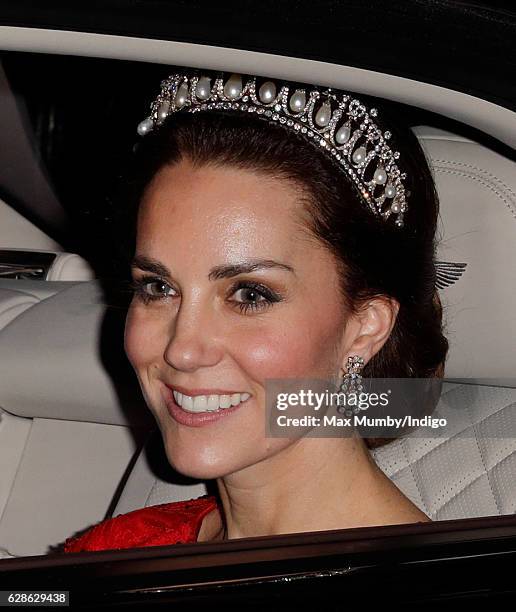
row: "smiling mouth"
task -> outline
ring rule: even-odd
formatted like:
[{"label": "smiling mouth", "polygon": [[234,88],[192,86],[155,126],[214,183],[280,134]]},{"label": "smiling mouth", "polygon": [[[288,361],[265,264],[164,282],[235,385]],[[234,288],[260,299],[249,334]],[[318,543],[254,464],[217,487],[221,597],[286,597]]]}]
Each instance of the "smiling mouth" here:
[{"label": "smiling mouth", "polygon": [[177,404],[184,410],[191,413],[203,413],[216,412],[237,406],[248,400],[251,396],[248,392],[241,393],[237,393],[230,395],[219,395],[217,394],[190,396],[183,394],[176,390],[172,389],[173,396]]}]

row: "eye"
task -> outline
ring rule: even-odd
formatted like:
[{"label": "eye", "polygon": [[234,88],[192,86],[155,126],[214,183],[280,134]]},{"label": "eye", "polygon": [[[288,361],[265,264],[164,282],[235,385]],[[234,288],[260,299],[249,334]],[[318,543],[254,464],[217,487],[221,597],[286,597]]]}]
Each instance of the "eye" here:
[{"label": "eye", "polygon": [[155,277],[146,276],[133,280],[130,284],[131,291],[134,291],[135,295],[145,303],[150,301],[159,300],[168,297],[167,291],[172,290],[168,283],[162,279]]},{"label": "eye", "polygon": [[264,286],[258,283],[247,281],[240,281],[232,288],[231,295],[239,295],[248,301],[238,302],[237,300],[237,305],[241,312],[246,313],[250,310],[259,311],[269,308],[274,303],[281,301],[281,297]]}]

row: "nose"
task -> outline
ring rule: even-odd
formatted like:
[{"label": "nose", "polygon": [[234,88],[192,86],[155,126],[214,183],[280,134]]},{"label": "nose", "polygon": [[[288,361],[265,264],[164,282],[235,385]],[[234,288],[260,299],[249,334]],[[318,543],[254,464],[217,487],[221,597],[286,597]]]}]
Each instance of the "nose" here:
[{"label": "nose", "polygon": [[170,339],[165,349],[164,358],[169,365],[175,369],[183,371],[194,371],[200,367],[212,366],[218,363],[222,356],[222,348],[218,340],[216,314],[213,307],[209,302],[198,297],[194,300],[183,296],[178,310],[171,324],[170,331]]}]

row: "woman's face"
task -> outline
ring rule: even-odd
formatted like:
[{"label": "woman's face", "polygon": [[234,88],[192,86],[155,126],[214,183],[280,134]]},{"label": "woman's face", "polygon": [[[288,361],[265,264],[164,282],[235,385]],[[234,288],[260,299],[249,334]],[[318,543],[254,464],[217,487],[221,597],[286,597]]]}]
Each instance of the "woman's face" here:
[{"label": "woman's face", "polygon": [[[341,368],[347,346],[346,316],[339,295],[336,262],[332,255],[302,229],[300,217],[303,213],[300,187],[284,180],[230,167],[194,167],[187,161],[161,169],[149,186],[139,210],[133,280],[143,282],[141,295],[135,293],[126,319],[125,350],[136,373],[147,404],[158,422],[170,464],[186,476],[209,479],[227,475],[266,459],[294,443],[294,439],[265,437],[265,381],[269,378],[335,378]],[[176,385],[195,395],[226,392],[250,394],[250,398],[217,420],[199,425],[178,421],[166,406]],[[243,274],[241,268],[259,260],[269,262]]]}]

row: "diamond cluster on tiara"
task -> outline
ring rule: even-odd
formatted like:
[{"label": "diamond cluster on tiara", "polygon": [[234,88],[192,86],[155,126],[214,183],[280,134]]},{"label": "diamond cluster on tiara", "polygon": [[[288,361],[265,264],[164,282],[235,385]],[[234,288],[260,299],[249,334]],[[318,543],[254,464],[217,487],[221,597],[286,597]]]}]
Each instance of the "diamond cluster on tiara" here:
[{"label": "diamond cluster on tiara", "polygon": [[[406,177],[406,173],[401,172],[396,162],[401,154],[391,149],[387,142],[392,137],[390,132],[381,130],[373,120],[379,114],[376,108],[367,109],[361,101],[345,93],[328,88],[320,90],[315,86],[296,87],[283,81],[281,87],[271,80],[266,80],[256,92],[257,80],[255,76],[247,77],[243,83],[243,75],[233,73],[225,82],[223,76],[176,73],[161,82],[161,94],[152,102],[150,115],[138,124],[137,133],[143,136],[162,124],[168,116],[181,110],[192,112],[222,109],[253,113],[285,125],[317,144],[336,160],[347,175],[358,188],[363,199],[372,212],[384,220],[394,215],[396,226],[403,227],[408,195],[402,182]],[[365,174],[369,164],[374,171],[370,180],[366,181]]]}]

